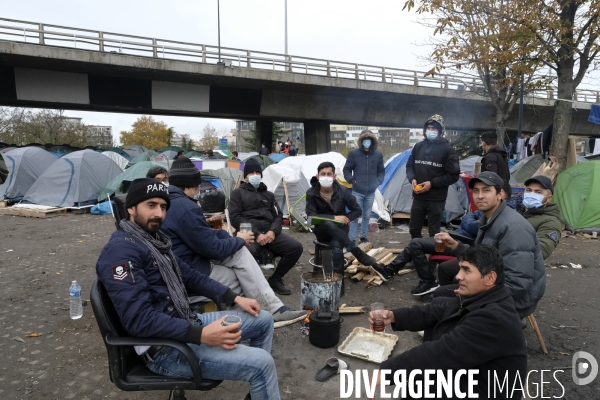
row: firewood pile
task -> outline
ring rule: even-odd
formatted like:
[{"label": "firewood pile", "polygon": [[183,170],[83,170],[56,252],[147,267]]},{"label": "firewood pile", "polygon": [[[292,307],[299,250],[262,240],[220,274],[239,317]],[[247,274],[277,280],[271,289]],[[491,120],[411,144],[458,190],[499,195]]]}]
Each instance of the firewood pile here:
[{"label": "firewood pile", "polygon": [[[372,267],[360,264],[350,252],[344,254],[345,259],[350,263],[345,272],[351,277],[351,279],[358,282],[363,281],[365,282],[365,288],[367,287],[380,286],[383,282],[381,278],[370,268]],[[370,256],[375,258],[379,264],[386,265],[392,262],[402,249],[380,247],[374,249],[371,243],[367,242],[368,243],[361,243],[359,246],[362,250]]]}]

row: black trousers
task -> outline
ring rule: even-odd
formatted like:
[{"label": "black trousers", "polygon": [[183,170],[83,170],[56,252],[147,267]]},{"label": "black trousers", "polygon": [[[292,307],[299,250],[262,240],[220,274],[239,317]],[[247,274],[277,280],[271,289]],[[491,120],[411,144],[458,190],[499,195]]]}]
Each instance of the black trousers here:
[{"label": "black trousers", "polygon": [[[409,262],[412,261],[420,280],[428,283],[435,282],[435,273],[436,263],[430,262],[429,261],[426,255],[435,253],[435,240],[432,236],[427,238],[416,238],[412,239],[402,252],[388,265],[396,271],[396,272],[402,268]],[[447,249],[444,253],[448,255],[453,255]]]},{"label": "black trousers", "polygon": [[426,218],[427,219],[429,235],[431,237],[440,232],[442,215],[445,207],[445,201],[438,202],[434,201],[424,201],[413,197],[413,201],[410,214],[409,231],[411,238],[422,238],[422,228]]},{"label": "black trousers", "polygon": [[326,221],[314,229],[315,236],[319,242],[329,243],[331,249],[333,266],[334,270],[338,272],[343,272],[344,260],[343,252],[345,247],[349,251],[356,246],[355,242],[349,239],[348,232],[347,230],[335,223],[330,221]]},{"label": "black trousers", "polygon": [[455,277],[460,271],[459,263],[458,259],[442,262],[438,267],[438,278],[440,286],[448,285],[456,283]]},{"label": "black trousers", "polygon": [[[295,239],[282,233],[281,233],[275,237],[274,241],[264,246],[276,256],[280,256],[281,258],[277,267],[271,276],[274,278],[282,278],[296,264],[303,252],[303,247],[301,243]],[[254,258],[258,258],[261,248],[261,247],[256,241],[248,248]]]}]

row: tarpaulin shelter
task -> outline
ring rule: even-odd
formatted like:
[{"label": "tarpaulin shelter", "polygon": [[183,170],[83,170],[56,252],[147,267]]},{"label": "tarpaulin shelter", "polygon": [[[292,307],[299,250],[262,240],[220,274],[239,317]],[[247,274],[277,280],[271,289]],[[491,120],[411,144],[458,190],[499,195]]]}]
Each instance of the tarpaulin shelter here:
[{"label": "tarpaulin shelter", "polygon": [[470,176],[474,176],[475,166],[477,162],[481,162],[482,157],[480,156],[474,155],[468,157],[464,159],[459,162],[461,171],[468,172]]},{"label": "tarpaulin shelter", "polygon": [[591,105],[590,114],[588,118],[588,121],[596,124],[600,124],[600,104],[593,104]]},{"label": "tarpaulin shelter", "polygon": [[[262,182],[266,185],[268,190],[274,194],[275,198],[284,214],[290,214],[286,203],[289,202],[290,206],[297,202],[307,191],[310,187],[309,182],[301,170],[292,168],[278,164],[274,164],[264,169]],[[304,212],[305,206],[305,202],[300,202],[296,208],[300,212]],[[289,197],[286,202],[286,197],[284,185],[284,180]]]},{"label": "tarpaulin shelter", "polygon": [[123,150],[132,157],[136,157],[141,154],[148,151],[149,149],[141,145],[134,144],[126,147]]},{"label": "tarpaulin shelter", "polygon": [[23,202],[56,207],[78,207],[95,204],[99,191],[112,179],[122,171],[118,165],[109,158],[92,150],[81,150],[66,155],[52,163],[49,168],[41,174],[23,198]]},{"label": "tarpaulin shelter", "polygon": [[100,154],[102,154],[107,157],[114,161],[122,170],[125,169],[129,161],[128,159],[115,152],[111,151],[105,151]]},{"label": "tarpaulin shelter", "polygon": [[229,200],[231,192],[235,186],[238,180],[244,174],[239,169],[227,168],[220,168],[222,169],[210,170],[201,170],[201,176],[202,180],[206,180],[211,181],[216,187],[220,187],[214,180],[215,178],[219,180],[220,185],[225,195],[226,200],[225,207],[228,207]]},{"label": "tarpaulin shelter", "polygon": [[[413,149],[409,149],[388,160],[385,165],[385,171],[384,182],[379,186],[379,190],[382,194],[385,201],[389,201],[392,206],[392,212],[410,213],[413,199],[412,198],[413,194],[412,185],[408,180],[406,174],[406,164]],[[459,179],[458,181],[449,187],[448,194],[445,205],[445,209],[443,221],[448,222],[452,220],[463,216],[469,208],[469,204],[467,192],[467,188],[463,180]]]},{"label": "tarpaulin shelter", "polygon": [[596,231],[600,230],[600,161],[590,161],[577,164],[559,174],[556,183],[554,192],[553,201],[560,206],[562,220],[570,230]]},{"label": "tarpaulin shelter", "polygon": [[270,154],[269,156],[273,161],[277,163],[284,159],[288,157],[288,155],[284,153],[272,153],[274,154]]},{"label": "tarpaulin shelter", "polygon": [[155,166],[159,166],[169,170],[167,162],[145,161],[141,161],[131,167],[126,169],[109,181],[99,192],[97,198],[98,201],[103,201],[107,199],[107,196],[112,196],[113,193],[124,193],[132,181],[138,178],[145,178],[149,169]]},{"label": "tarpaulin shelter", "polygon": [[16,148],[3,154],[5,160],[8,173],[7,179],[0,187],[0,200],[7,199],[15,202],[21,200],[41,174],[49,168],[52,164],[58,160],[56,157],[45,150],[38,147],[25,147],[21,148]]}]

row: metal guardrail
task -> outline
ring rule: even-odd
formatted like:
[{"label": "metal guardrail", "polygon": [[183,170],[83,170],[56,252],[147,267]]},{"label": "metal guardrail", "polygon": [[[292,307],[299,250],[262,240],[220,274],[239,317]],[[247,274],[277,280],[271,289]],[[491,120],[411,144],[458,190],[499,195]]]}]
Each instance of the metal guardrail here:
[{"label": "metal guardrail", "polygon": [[[219,61],[217,46],[137,36],[10,19],[0,18],[0,40],[6,40],[105,52],[110,52],[165,59],[206,63]],[[354,63],[231,48],[221,47],[221,60],[228,66],[243,68],[254,68],[311,75],[368,81],[466,91],[483,94],[484,88],[479,78],[471,75],[455,75],[441,74],[425,77],[425,71],[407,70]],[[573,100],[578,101],[600,103],[600,91],[591,89],[578,89]],[[530,92],[528,97],[554,99],[558,96],[556,88],[552,87],[547,89]]]}]

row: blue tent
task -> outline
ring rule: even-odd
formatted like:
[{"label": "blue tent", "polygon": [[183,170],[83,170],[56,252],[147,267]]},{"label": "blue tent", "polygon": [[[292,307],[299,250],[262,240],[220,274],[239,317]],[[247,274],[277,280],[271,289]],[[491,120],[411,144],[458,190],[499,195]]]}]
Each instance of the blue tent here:
[{"label": "blue tent", "polygon": [[277,163],[289,156],[288,155],[284,153],[274,153],[268,156]]}]

